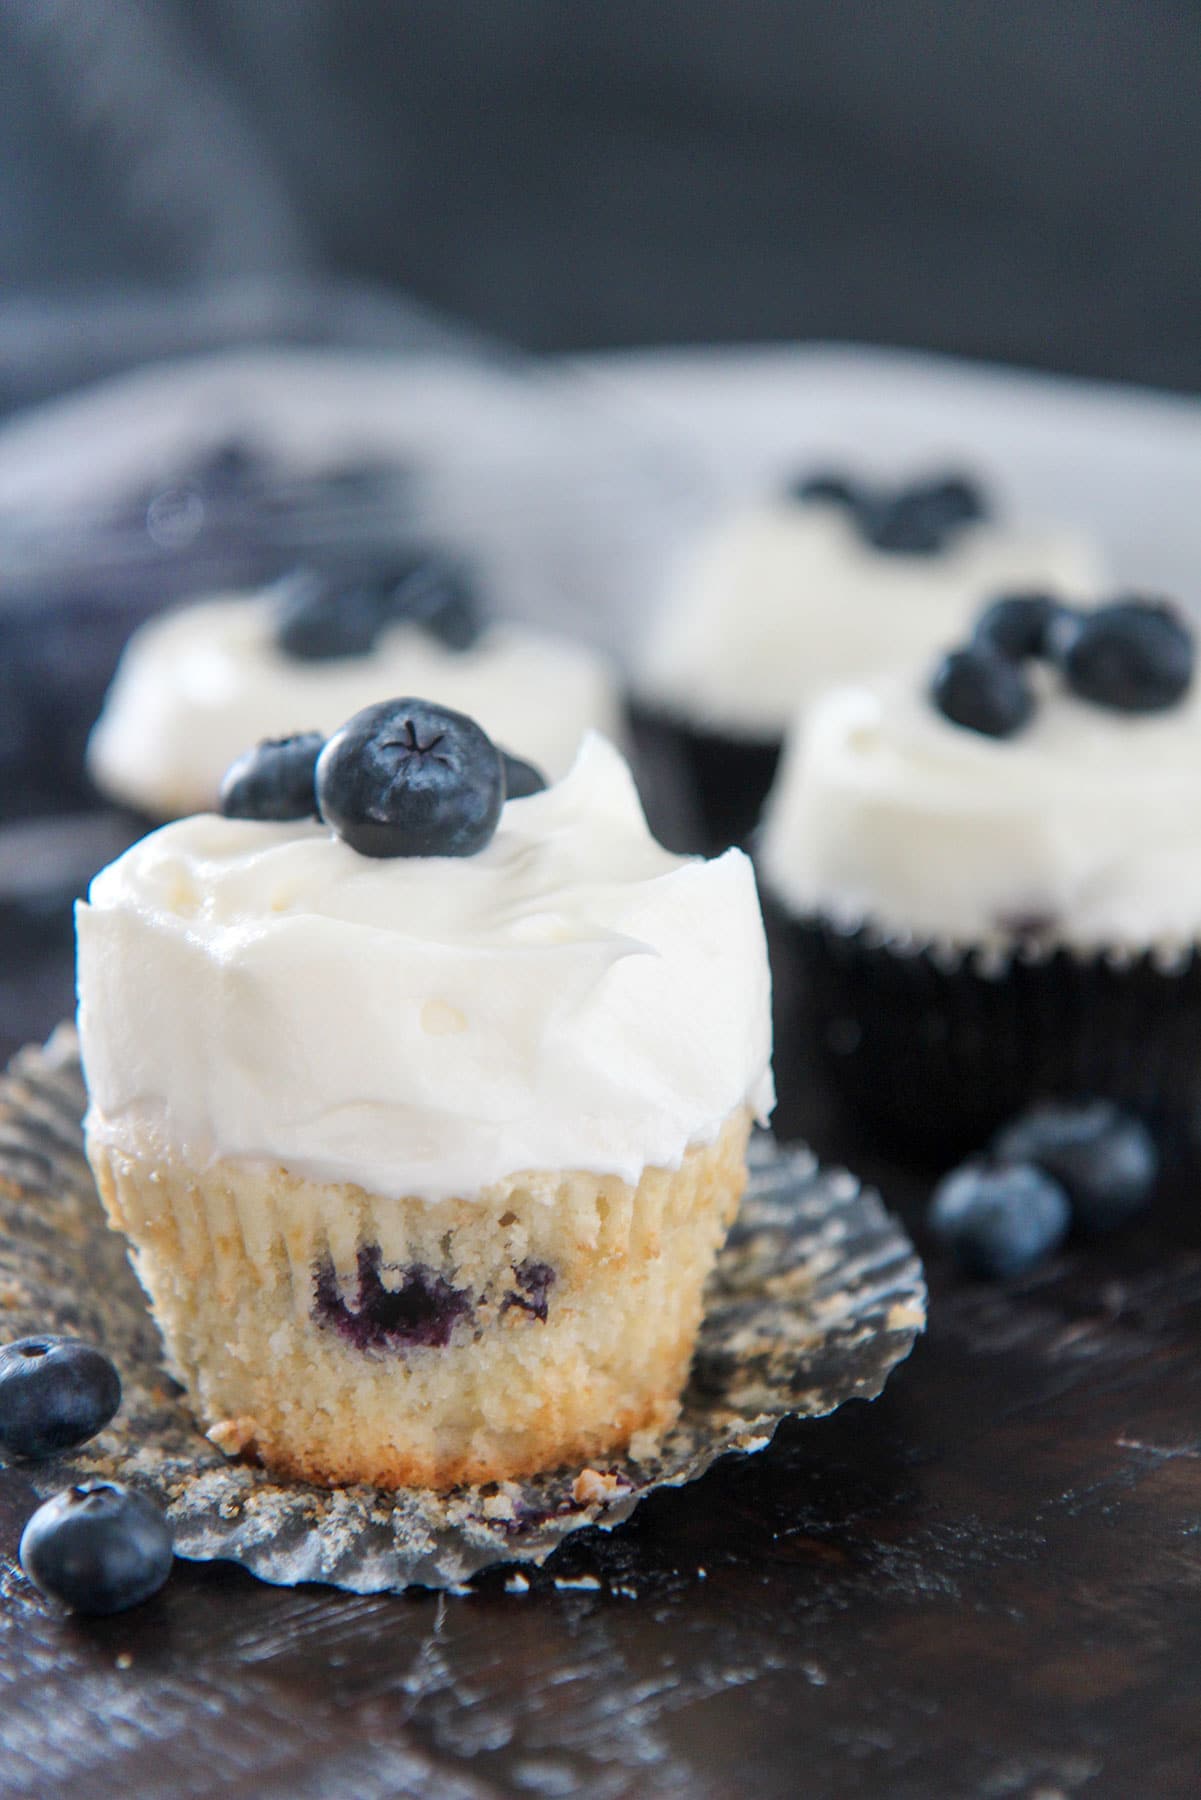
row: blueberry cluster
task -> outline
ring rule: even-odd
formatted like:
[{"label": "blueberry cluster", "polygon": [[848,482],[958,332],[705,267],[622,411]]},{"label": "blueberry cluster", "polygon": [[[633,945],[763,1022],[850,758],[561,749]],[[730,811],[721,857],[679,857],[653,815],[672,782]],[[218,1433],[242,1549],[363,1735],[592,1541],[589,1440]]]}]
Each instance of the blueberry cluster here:
[{"label": "blueberry cluster", "polygon": [[893,489],[872,486],[839,473],[824,472],[798,480],[789,490],[791,497],[801,502],[818,502],[845,507],[863,540],[878,551],[902,555],[934,555],[941,551],[959,530],[988,516],[986,504],[978,485],[960,475],[948,474]]},{"label": "blueberry cluster", "polygon": [[318,661],[367,656],[372,651],[381,632],[392,624],[417,623],[450,650],[464,651],[476,641],[480,628],[479,606],[473,585],[463,565],[434,551],[378,569],[356,578],[336,577],[306,570],[297,571],[280,584],[275,607],[275,638],[280,651],[297,660]]},{"label": "blueberry cluster", "polygon": [[1073,1104],[1045,1103],[1032,1108],[1000,1132],[985,1155],[954,1170],[939,1183],[931,1199],[927,1222],[933,1236],[950,1250],[964,1272],[982,1279],[1003,1279],[1024,1273],[1057,1248],[1072,1227],[1088,1234],[1106,1232],[1128,1222],[1149,1203],[1158,1176],[1159,1158],[1153,1139],[1142,1122],[1105,1099]]},{"label": "blueberry cluster", "polygon": [[953,723],[985,735],[1004,738],[1019,732],[1032,718],[1036,700],[1028,672],[1029,662],[1040,659],[1056,668],[1071,691],[1085,701],[1120,712],[1140,715],[1165,710],[1178,703],[1192,684],[1195,652],[1192,630],[1176,610],[1163,602],[1128,596],[1085,613],[1043,594],[1016,594],[997,599],[980,615],[970,644],[947,654],[935,668],[929,695],[940,712]]},{"label": "blueberry cluster", "polygon": [[[173,1535],[167,1519],[151,1500],[117,1482],[92,1481],[64,1490],[38,1508],[24,1527],[19,1549],[21,1568],[40,1589],[78,1611],[96,1614],[119,1612],[152,1596],[167,1579],[173,1560]],[[107,1426],[121,1403],[121,1383],[115,1367],[103,1353],[81,1340],[47,1335],[21,1339],[0,1349],[0,1447],[6,1455],[44,1461],[86,1441]]]},{"label": "blueberry cluster", "polygon": [[359,853],[371,857],[470,856],[484,849],[494,835],[505,800],[529,797],[545,788],[545,778],[533,765],[498,748],[477,723],[461,713],[416,698],[403,698],[364,708],[328,740],[316,731],[263,742],[237,760],[226,773],[219,798],[226,817],[274,821],[320,818]]}]

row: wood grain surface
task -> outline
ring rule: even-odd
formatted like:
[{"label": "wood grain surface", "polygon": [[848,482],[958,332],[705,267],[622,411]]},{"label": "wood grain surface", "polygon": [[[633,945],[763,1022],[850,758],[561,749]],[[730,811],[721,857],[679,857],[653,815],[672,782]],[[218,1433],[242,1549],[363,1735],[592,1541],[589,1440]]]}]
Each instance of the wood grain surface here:
[{"label": "wood grain surface", "polygon": [[[14,1559],[32,1493],[19,1469],[0,1469],[0,1794],[332,1800],[417,1796],[763,1797],[970,1796],[985,1800],[1197,1795],[1201,1782],[1201,1219],[1182,1204],[1108,1243],[1070,1251],[1033,1279],[1002,1290],[963,1285],[933,1260],[930,1334],[875,1405],[852,1404],[831,1420],[786,1427],[762,1456],[722,1464],[696,1487],[656,1497],[615,1534],[583,1533],[517,1593],[503,1571],[479,1577],[466,1597],[356,1598],[317,1588],[276,1591],[229,1567],[179,1565],[164,1593],[139,1611],[99,1623],[70,1619],[29,1587]],[[779,1126],[808,1132],[822,1155],[848,1161],[918,1221],[924,1181],[867,1155],[792,1071]],[[71,975],[62,950],[47,950],[0,979],[3,1049],[44,1032],[61,1014]]]}]

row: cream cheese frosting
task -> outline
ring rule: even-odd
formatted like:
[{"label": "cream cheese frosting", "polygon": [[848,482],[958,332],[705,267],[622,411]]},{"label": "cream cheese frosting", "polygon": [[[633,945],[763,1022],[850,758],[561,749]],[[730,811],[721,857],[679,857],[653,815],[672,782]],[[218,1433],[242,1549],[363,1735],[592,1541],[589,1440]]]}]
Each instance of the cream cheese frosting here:
[{"label": "cream cheese frosting", "polygon": [[215,806],[222,776],[237,756],[263,738],[311,729],[331,732],[362,707],[396,693],[420,694],[474,716],[501,746],[537,764],[551,779],[566,773],[587,728],[615,734],[619,715],[615,680],[605,656],[580,644],[516,623],[492,624],[466,651],[447,648],[416,624],[400,623],[383,630],[371,655],[314,662],[289,658],[274,643],[275,600],[270,591],[250,596],[221,595],[163,615],[142,627],[129,642],[89,744],[88,765],[94,780],[107,795],[157,817],[177,816]]},{"label": "cream cheese frosting", "polygon": [[910,937],[976,944],[1020,935],[1081,948],[1175,946],[1201,938],[1201,821],[1195,801],[1201,776],[1201,691],[1196,684],[1178,707],[1143,717],[1119,713],[1078,700],[1045,668],[1032,672],[1039,700],[1030,723],[1009,739],[991,738],[948,722],[927,700],[929,669],[879,676],[830,691],[796,724],[765,814],[759,858],[766,888],[795,915],[819,911],[849,926],[868,920]]},{"label": "cream cheese frosting", "polygon": [[890,666],[907,664],[957,639],[983,603],[1008,591],[1043,588],[1067,599],[1097,592],[1104,575],[1096,552],[1085,540],[1067,532],[1023,531],[985,522],[965,526],[935,555],[882,553],[865,542],[842,506],[785,499],[745,510],[717,525],[681,566],[650,637],[637,684],[640,698],[703,728],[763,741],[781,739],[796,710],[832,684]]},{"label": "cream cheese frosting", "polygon": [[364,859],[318,823],[268,824],[198,815],[153,832],[97,876],[77,915],[79,1026],[95,1130],[120,1144],[123,1127],[150,1123],[191,1160],[230,1157],[280,1163],[311,1179],[352,1182],[383,1196],[468,1197],[516,1171],[572,1169],[637,1179],[646,1166],[677,1168],[689,1147],[714,1141],[729,1114],[748,1103],[762,1119],[773,1107],[769,970],[752,866],[738,850],[709,862],[670,855],[649,834],[628,768],[610,742],[590,733],[567,777],[540,794],[507,803],[492,844],[473,858]]}]

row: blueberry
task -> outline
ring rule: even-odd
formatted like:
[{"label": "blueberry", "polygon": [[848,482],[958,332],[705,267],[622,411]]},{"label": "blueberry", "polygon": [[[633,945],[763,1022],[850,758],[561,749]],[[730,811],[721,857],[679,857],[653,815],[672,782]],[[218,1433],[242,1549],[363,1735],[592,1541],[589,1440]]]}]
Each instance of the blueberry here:
[{"label": "blueberry", "polygon": [[281,652],[297,660],[318,661],[365,656],[372,651],[384,617],[380,592],[370,583],[362,581],[337,581],[306,570],[292,575],[279,585],[275,608],[275,640]]},{"label": "blueberry", "polygon": [[1130,713],[1156,712],[1174,706],[1190,688],[1194,665],[1194,637],[1186,621],[1168,605],[1145,600],[1124,599],[1082,616],[1059,638],[1058,655],[1067,683],[1078,696],[1095,704]]},{"label": "blueberry", "polygon": [[483,849],[493,837],[504,800],[504,773],[500,754],[483,730],[467,716],[420,699],[405,698],[376,704],[358,713],[329,740],[317,762],[316,789],[320,814],[353,849],[367,856],[469,856]]},{"label": "blueberry", "polygon": [[1070,1225],[1071,1211],[1067,1194],[1057,1181],[1034,1165],[1016,1163],[992,1168],[970,1163],[950,1173],[935,1188],[926,1220],[933,1236],[950,1249],[964,1272],[983,1279],[1004,1279],[1025,1272],[1062,1243]]},{"label": "blueberry", "polygon": [[470,648],[479,636],[481,625],[478,599],[469,573],[460,563],[433,553],[395,583],[384,604],[388,618],[416,622],[448,648],[460,651]]},{"label": "blueberry", "polygon": [[165,1584],[173,1561],[173,1536],[170,1524],[158,1506],[148,1498],[118,1483],[92,1481],[64,1490],[38,1508],[24,1528],[18,1553],[23,1571],[41,1590],[79,1612],[102,1615],[123,1611],[146,1600]]},{"label": "blueberry", "polygon": [[47,1458],[96,1436],[114,1416],[121,1402],[121,1382],[111,1360],[95,1347],[76,1339],[47,1335],[20,1339],[0,1349],[0,1449],[10,1454],[36,1459]]},{"label": "blueberry", "polygon": [[997,651],[1013,660],[1048,657],[1053,651],[1053,632],[1062,628],[1067,620],[1076,616],[1068,608],[1048,595],[1039,593],[1024,593],[1004,596],[991,603],[980,616],[975,626],[974,641]]},{"label": "blueberry", "polygon": [[314,1270],[314,1317],[322,1327],[331,1327],[362,1353],[411,1348],[443,1348],[449,1343],[459,1322],[470,1317],[474,1309],[470,1289],[458,1289],[426,1264],[410,1264],[398,1271],[399,1285],[387,1286],[382,1278],[382,1254],[378,1245],[362,1244],[356,1258],[357,1289],[353,1307],[345,1301],[332,1259],[325,1257]]},{"label": "blueberry", "polygon": [[964,525],[981,519],[987,515],[983,497],[975,485],[960,477],[945,477],[904,488],[892,497],[878,502],[872,515],[865,520],[866,534],[875,548],[898,554],[932,554],[941,550],[952,533]]},{"label": "blueberry", "polygon": [[787,489],[789,497],[801,503],[813,502],[838,505],[857,513],[864,498],[864,493],[860,486],[839,472],[821,471],[813,475],[796,479]]},{"label": "blueberry", "polygon": [[504,774],[506,800],[525,798],[545,790],[548,785],[546,778],[535,765],[503,750],[500,752]]},{"label": "blueberry", "polygon": [[1070,1198],[1075,1222],[1085,1230],[1099,1232],[1121,1225],[1148,1205],[1158,1176],[1159,1156],[1153,1137],[1141,1121],[1106,1099],[1077,1103],[1046,1103],[1033,1107],[1004,1129],[994,1141],[993,1150],[998,1157],[1035,1164],[1062,1185]]},{"label": "blueberry", "polygon": [[930,696],[937,709],[952,723],[989,736],[1003,738],[1018,732],[1031,718],[1035,698],[1020,665],[984,644],[974,644],[944,656],[930,682]]},{"label": "blueberry", "polygon": [[273,821],[287,821],[316,817],[315,767],[326,740],[320,732],[306,732],[279,739],[265,739],[232,764],[221,783],[219,808],[225,817]]}]

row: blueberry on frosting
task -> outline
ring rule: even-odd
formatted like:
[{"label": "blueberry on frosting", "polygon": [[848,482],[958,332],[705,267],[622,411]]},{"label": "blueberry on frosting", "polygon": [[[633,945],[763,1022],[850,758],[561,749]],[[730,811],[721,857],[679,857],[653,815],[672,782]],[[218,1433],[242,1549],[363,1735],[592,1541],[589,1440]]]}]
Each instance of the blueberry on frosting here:
[{"label": "blueberry on frosting", "polygon": [[494,835],[506,794],[502,757],[485,732],[467,716],[420,699],[401,698],[362,709],[328,741],[316,764],[316,793],[320,815],[356,852],[373,857],[430,856],[471,856],[484,848]]},{"label": "blueberry on frosting", "polygon": [[220,809],[225,817],[271,821],[290,821],[318,816],[315,789],[315,767],[326,740],[320,732],[306,732],[279,739],[264,740],[237,760],[226,773],[220,789]]},{"label": "blueberry on frosting", "polygon": [[823,471],[793,483],[788,492],[798,501],[841,505],[849,511],[862,538],[876,550],[898,555],[932,555],[942,550],[952,535],[964,525],[982,520],[988,512],[979,487],[962,476],[946,475],[895,489],[873,489],[835,471]]},{"label": "blueberry on frosting", "polygon": [[286,656],[305,662],[368,656],[374,649],[380,633],[390,625],[408,623],[419,625],[446,648],[458,651],[469,649],[480,632],[479,606],[471,579],[462,564],[437,552],[423,552],[363,574],[335,576],[300,570],[280,584],[275,617],[275,641]]},{"label": "blueberry on frosting", "polygon": [[312,571],[298,571],[281,582],[276,603],[275,630],[277,646],[287,655],[300,661],[324,661],[368,655],[374,646],[381,624],[379,595],[368,582],[340,582]]},{"label": "blueberry on frosting", "polygon": [[946,654],[936,669],[930,684],[930,695],[937,709],[952,723],[987,736],[1002,738],[1012,736],[1027,723],[1034,709],[1034,694],[1019,664],[983,642]]},{"label": "blueberry on frosting", "polygon": [[526,798],[546,789],[548,784],[544,775],[535,765],[504,750],[500,752],[504,772],[505,786],[505,796],[507,800]]},{"label": "blueberry on frosting", "polygon": [[1165,710],[1176,704],[1190,688],[1195,660],[1193,637],[1188,625],[1169,605],[1140,599],[1123,599],[1079,617],[1058,644],[1058,657],[1067,683],[1081,699],[1122,712],[1145,713]]},{"label": "blueberry on frosting", "polygon": [[1025,593],[1002,596],[987,606],[977,621],[973,635],[976,642],[984,644],[1006,656],[1018,660],[1047,657],[1053,652],[1053,633],[1076,615],[1062,603],[1045,594]]},{"label": "blueberry on frosting", "polygon": [[907,487],[877,503],[874,515],[868,522],[865,534],[876,549],[899,554],[934,554],[941,550],[953,533],[965,525],[983,519],[987,513],[983,498],[976,485],[961,477],[945,477]]}]

